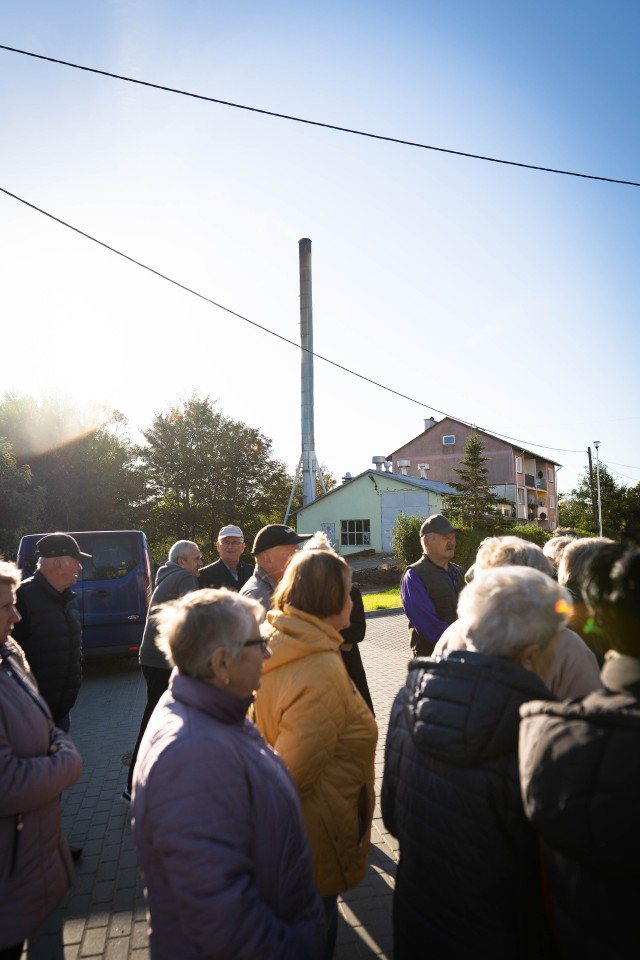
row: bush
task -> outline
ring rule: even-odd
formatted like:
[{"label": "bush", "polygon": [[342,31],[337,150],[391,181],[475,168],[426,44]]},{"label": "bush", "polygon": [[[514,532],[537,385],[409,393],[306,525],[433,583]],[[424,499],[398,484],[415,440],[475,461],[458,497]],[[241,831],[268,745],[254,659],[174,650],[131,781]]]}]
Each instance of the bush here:
[{"label": "bush", "polygon": [[551,537],[552,533],[537,526],[524,524],[526,525],[514,526],[508,531],[509,535],[516,536],[536,544],[542,548]]},{"label": "bush", "polygon": [[420,538],[420,531],[424,518],[416,515],[407,516],[401,511],[398,515],[395,523],[391,529],[394,554],[398,562],[403,569],[420,559],[422,555],[422,548]]}]

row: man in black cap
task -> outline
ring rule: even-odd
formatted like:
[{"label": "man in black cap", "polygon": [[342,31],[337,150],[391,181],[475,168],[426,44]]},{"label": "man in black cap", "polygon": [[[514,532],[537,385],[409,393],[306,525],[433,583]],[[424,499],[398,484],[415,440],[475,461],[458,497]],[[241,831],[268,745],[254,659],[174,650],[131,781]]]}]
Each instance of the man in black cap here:
[{"label": "man in black cap", "polygon": [[256,561],[255,573],[239,591],[240,595],[247,596],[258,600],[268,611],[271,607],[273,593],[277,584],[281,579],[289,562],[298,549],[300,543],[311,538],[313,534],[297,534],[291,527],[280,524],[271,524],[264,527],[256,534],[252,552]]},{"label": "man in black cap", "polygon": [[409,624],[410,643],[414,656],[429,656],[444,630],[457,618],[458,595],[465,585],[463,568],[452,562],[456,546],[456,530],[443,515],[436,514],[428,517],[422,525],[420,532],[423,554],[421,559],[408,567],[404,574],[401,585],[401,599]]},{"label": "man in black cap", "polygon": [[55,725],[67,733],[70,725],[69,713],[77,698],[81,683],[82,633],[80,614],[75,594],[72,590],[82,568],[82,558],[91,559],[90,555],[82,553],[76,540],[68,534],[52,533],[41,538],[36,544],[38,560],[35,574],[22,582],[17,592],[17,608],[22,620],[14,627],[13,636],[23,649],[40,691],[49,706]]}]

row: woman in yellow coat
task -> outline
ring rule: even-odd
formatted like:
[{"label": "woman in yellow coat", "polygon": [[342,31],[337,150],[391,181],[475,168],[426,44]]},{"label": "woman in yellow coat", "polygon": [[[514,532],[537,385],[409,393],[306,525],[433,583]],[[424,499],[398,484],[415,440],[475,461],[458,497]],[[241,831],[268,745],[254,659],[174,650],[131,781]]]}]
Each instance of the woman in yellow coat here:
[{"label": "woman in yellow coat", "polygon": [[337,928],[337,895],[361,882],[366,872],[374,798],[374,761],[378,730],[374,718],[347,673],[340,654],[340,631],[348,626],[352,607],[350,567],[338,554],[319,550],[305,550],[295,555],[278,586],[263,631],[272,655],[263,666],[262,688],[256,694],[255,708],[256,722],[262,734],[287,764],[299,791],[305,823],[313,853],[316,881],[325,906],[328,941],[327,958],[332,956]]}]

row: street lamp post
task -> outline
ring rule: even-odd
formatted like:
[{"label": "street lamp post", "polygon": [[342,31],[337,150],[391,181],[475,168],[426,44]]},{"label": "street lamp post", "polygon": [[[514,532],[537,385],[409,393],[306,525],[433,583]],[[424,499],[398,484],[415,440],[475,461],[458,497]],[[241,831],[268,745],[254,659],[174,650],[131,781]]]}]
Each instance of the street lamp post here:
[{"label": "street lamp post", "polygon": [[599,528],[599,535],[601,538],[603,534],[602,519],[602,512],[601,497],[600,480],[599,457],[599,451],[600,441],[594,441],[594,445],[596,450],[596,463],[597,485],[598,516]]}]

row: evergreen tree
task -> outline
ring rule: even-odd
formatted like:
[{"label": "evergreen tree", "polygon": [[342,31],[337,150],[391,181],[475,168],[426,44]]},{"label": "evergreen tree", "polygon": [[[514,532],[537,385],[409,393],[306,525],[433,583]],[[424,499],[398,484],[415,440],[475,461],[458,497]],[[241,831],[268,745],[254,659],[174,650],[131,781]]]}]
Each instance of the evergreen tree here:
[{"label": "evergreen tree", "polygon": [[488,469],[486,465],[489,459],[484,453],[485,446],[475,430],[469,435],[465,448],[465,453],[458,467],[453,469],[459,480],[449,482],[459,495],[448,499],[447,504],[449,513],[458,517],[460,522],[473,528],[485,524],[488,514],[495,521],[495,506],[501,501],[488,486]]}]

